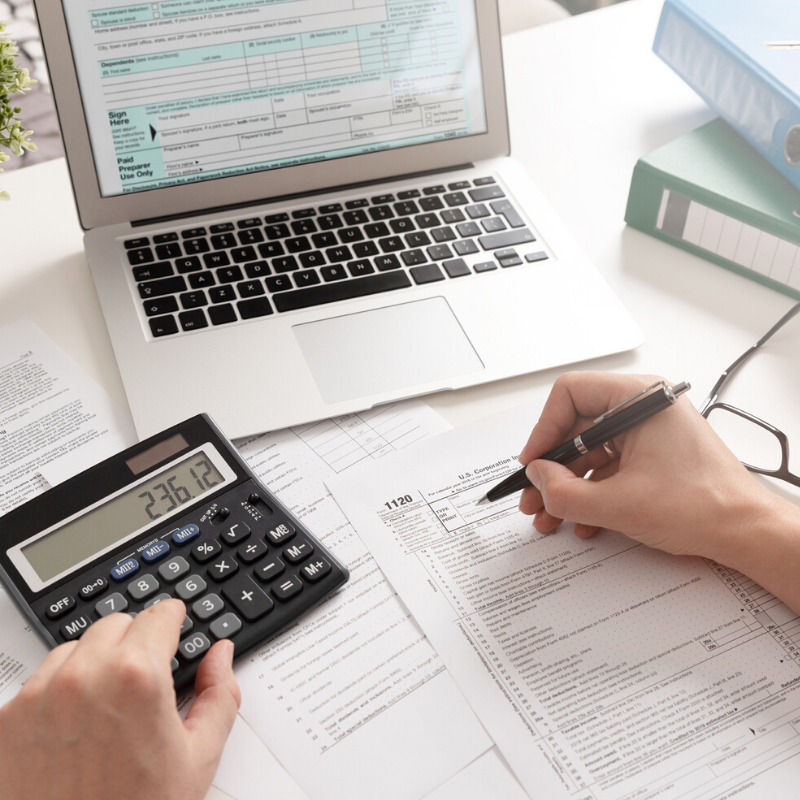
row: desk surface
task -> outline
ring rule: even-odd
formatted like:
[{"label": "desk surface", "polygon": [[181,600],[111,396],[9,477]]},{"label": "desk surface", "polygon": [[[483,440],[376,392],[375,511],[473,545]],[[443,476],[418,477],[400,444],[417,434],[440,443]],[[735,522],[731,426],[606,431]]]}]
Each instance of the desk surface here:
[{"label": "desk surface", "polygon": [[[698,405],[723,369],[767,330],[793,303],[788,297],[624,225],[623,217],[632,169],[638,157],[711,119],[711,111],[650,51],[662,0],[634,0],[620,5],[508,36],[504,43],[512,150],[547,196],[644,331],[646,343],[636,351],[577,365],[581,369],[655,373],[694,384],[690,399]],[[0,209],[3,253],[0,259],[0,319],[4,323],[27,317],[33,320],[124,406],[125,396],[84,255],[65,164],[62,159],[1,176],[0,185],[12,192],[13,200]],[[800,324],[795,320],[735,379],[725,397],[785,430],[791,442],[800,442],[800,421],[794,409],[800,392]],[[469,389],[429,396],[426,400],[454,426],[535,399],[543,400],[560,370],[551,370]],[[531,298],[530,346],[541,347],[559,331],[537,329],[536,298]],[[598,327],[604,325],[603,308],[579,310],[595,317]],[[774,488],[800,503],[800,493],[773,483]]]}]

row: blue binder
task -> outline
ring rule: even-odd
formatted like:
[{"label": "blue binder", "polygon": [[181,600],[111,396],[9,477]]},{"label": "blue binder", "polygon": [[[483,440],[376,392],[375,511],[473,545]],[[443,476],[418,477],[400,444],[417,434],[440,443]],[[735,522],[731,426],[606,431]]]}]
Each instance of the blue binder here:
[{"label": "blue binder", "polygon": [[654,44],[654,52],[674,70],[713,108],[791,182],[800,188],[800,0],[665,0]]}]

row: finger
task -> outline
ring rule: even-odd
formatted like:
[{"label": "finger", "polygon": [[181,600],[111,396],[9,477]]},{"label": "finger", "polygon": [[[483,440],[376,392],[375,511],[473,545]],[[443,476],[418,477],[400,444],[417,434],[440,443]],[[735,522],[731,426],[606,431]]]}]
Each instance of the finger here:
[{"label": "finger", "polygon": [[531,486],[523,490],[519,502],[519,509],[521,513],[530,516],[535,514],[542,510],[543,506],[542,498],[540,493],[536,488]]},{"label": "finger", "polygon": [[140,612],[130,626],[122,643],[153,654],[156,658],[168,664],[178,649],[180,630],[186,615],[186,608],[182,601],[175,599],[168,599],[160,602],[151,607]]},{"label": "finger", "polygon": [[47,684],[54,674],[71,655],[78,644],[78,640],[60,645],[49,652],[31,677],[27,680],[25,685],[29,688],[38,687],[42,687]]},{"label": "finger", "polygon": [[568,439],[568,435],[580,418],[590,421],[652,383],[656,379],[648,376],[585,372],[576,372],[563,375],[556,381],[540,417],[519,457],[520,463],[527,463]]},{"label": "finger", "polygon": [[564,520],[550,514],[545,510],[543,510],[534,517],[534,527],[539,533],[548,534],[554,531]]},{"label": "finger", "polygon": [[579,523],[575,525],[575,533],[579,538],[583,539],[587,539],[594,535],[600,528],[597,526],[587,525]]},{"label": "finger", "polygon": [[197,671],[195,686],[196,699],[183,723],[195,738],[199,763],[213,765],[213,774],[233,725],[241,702],[241,692],[232,671],[232,664],[234,645],[230,640],[222,640],[215,644],[204,658]]},{"label": "finger", "polygon": [[133,621],[127,613],[112,613],[91,625],[80,638],[78,642],[82,649],[98,647],[108,648],[118,645],[124,638]]}]

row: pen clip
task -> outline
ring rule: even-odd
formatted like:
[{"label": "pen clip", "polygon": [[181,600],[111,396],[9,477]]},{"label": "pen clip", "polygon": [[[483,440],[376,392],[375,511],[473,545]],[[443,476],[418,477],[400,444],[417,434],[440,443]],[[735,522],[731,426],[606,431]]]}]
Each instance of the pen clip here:
[{"label": "pen clip", "polygon": [[624,407],[646,394],[659,387],[665,392],[671,403],[675,402],[678,396],[686,391],[690,388],[690,384],[683,382],[674,386],[670,386],[664,380],[660,380],[635,394],[617,405],[594,420],[594,424],[598,424],[604,420],[612,416]]}]

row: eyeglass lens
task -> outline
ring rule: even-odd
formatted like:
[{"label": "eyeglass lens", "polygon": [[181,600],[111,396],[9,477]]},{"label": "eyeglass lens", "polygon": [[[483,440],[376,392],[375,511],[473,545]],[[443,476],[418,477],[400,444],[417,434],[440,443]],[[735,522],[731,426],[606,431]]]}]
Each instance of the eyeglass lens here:
[{"label": "eyeglass lens", "polygon": [[782,462],[782,446],[780,440],[769,430],[750,420],[724,408],[714,407],[707,416],[710,425],[740,461],[759,470],[774,471],[780,469]]}]

